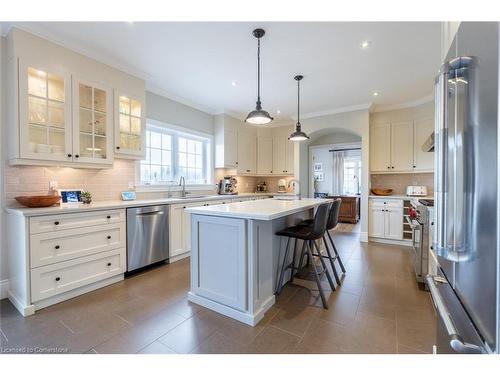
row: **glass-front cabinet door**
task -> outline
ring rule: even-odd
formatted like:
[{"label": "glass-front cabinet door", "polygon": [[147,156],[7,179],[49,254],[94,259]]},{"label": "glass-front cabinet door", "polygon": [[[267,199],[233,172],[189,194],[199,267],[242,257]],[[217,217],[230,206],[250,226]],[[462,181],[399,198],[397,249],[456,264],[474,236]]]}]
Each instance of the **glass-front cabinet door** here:
[{"label": "glass-front cabinet door", "polygon": [[80,163],[105,164],[111,164],[113,160],[112,143],[112,109],[111,90],[104,86],[73,77],[73,144],[74,160]]},{"label": "glass-front cabinet door", "polygon": [[70,77],[68,73],[20,61],[19,66],[19,108],[20,136],[19,149],[21,158],[40,160],[72,161],[71,121],[70,98]]},{"label": "glass-front cabinet door", "polygon": [[145,115],[144,100],[127,95],[115,90],[115,151],[116,157],[139,159],[144,159],[145,155]]}]

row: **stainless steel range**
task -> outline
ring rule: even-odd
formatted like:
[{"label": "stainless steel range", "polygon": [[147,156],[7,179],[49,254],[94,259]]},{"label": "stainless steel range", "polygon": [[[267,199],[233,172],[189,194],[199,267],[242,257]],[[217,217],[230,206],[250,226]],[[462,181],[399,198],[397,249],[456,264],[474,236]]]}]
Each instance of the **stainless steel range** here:
[{"label": "stainless steel range", "polygon": [[421,283],[425,283],[425,278],[428,274],[429,238],[429,232],[430,224],[429,213],[427,207],[433,206],[434,202],[433,199],[412,199],[411,202],[410,218],[411,216],[411,226],[413,233],[413,240],[414,268],[417,281]]}]

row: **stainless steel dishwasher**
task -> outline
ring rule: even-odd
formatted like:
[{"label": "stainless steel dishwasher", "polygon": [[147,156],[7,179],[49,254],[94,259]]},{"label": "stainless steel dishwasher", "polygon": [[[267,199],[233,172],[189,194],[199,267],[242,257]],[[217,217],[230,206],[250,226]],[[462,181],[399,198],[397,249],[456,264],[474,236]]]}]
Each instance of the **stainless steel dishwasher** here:
[{"label": "stainless steel dishwasher", "polygon": [[127,271],[130,272],[155,263],[168,260],[169,254],[169,205],[159,205],[157,206],[147,206],[127,209]]}]

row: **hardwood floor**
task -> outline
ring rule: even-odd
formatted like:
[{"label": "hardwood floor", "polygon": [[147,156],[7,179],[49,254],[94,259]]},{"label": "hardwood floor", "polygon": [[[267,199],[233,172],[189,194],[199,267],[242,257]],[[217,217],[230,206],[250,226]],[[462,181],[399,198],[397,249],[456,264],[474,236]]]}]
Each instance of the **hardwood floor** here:
[{"label": "hardwood floor", "polygon": [[435,315],[429,293],[418,288],[412,273],[410,248],[359,242],[359,231],[341,226],[333,236],[347,269],[342,285],[334,292],[328,292],[329,310],[322,309],[315,283],[308,280],[295,280],[293,285],[287,284],[276,303],[256,327],[250,327],[187,301],[186,294],[189,288],[189,259],[151,270],[110,286],[39,311],[33,316],[24,319],[6,299],[0,302],[0,353],[27,353],[36,351],[43,353],[159,353],[163,354],[188,353],[430,353],[435,342]]}]

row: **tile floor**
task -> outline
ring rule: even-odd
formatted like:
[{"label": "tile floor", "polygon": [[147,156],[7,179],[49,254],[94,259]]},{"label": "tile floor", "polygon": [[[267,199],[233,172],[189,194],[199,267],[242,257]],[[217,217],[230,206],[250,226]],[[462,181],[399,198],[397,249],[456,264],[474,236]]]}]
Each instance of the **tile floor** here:
[{"label": "tile floor", "polygon": [[342,286],[328,296],[330,309],[323,310],[314,282],[296,279],[296,285],[287,285],[275,304],[256,327],[250,327],[188,302],[185,297],[189,287],[189,259],[157,268],[110,286],[39,311],[33,316],[24,319],[6,299],[0,302],[0,352],[85,353],[372,353],[430,353],[435,340],[435,313],[428,293],[419,289],[412,274],[410,248],[359,242],[359,233],[344,226],[342,231],[335,231],[334,238],[348,271],[344,278]]}]

